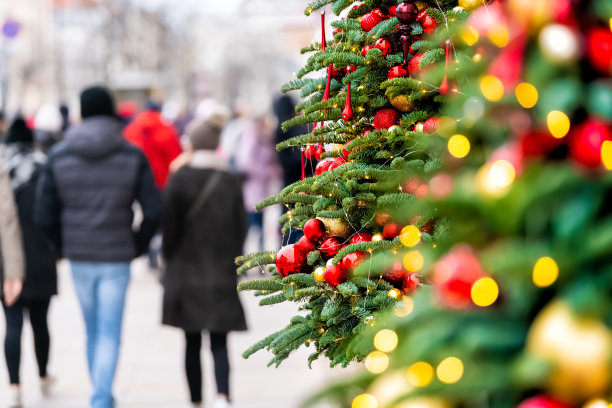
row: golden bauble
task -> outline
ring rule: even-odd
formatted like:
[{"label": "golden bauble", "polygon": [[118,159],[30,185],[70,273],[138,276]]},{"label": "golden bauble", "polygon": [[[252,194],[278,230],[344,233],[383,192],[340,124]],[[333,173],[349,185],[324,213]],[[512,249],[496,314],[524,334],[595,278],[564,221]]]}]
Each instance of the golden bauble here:
[{"label": "golden bauble", "polygon": [[480,0],[459,0],[458,5],[464,9],[468,11],[472,11],[482,6],[484,1]]},{"label": "golden bauble", "polygon": [[393,299],[398,300],[402,297],[402,293],[399,289],[393,288],[388,291],[388,296]]},{"label": "golden bauble", "polygon": [[344,219],[338,218],[323,218],[322,216],[321,220],[324,224],[327,232],[327,236],[329,237],[333,236],[338,237],[345,238],[349,236],[351,232],[351,229],[349,225]]},{"label": "golden bauble", "polygon": [[324,282],[325,280],[324,276],[326,269],[323,267],[318,267],[314,270],[313,274],[316,281],[320,282]]},{"label": "golden bauble", "polygon": [[529,354],[550,362],[554,366],[548,385],[550,393],[560,399],[576,403],[595,397],[608,394],[612,380],[611,372],[612,342],[612,332],[602,323],[596,319],[579,317],[574,315],[565,303],[558,301],[546,307],[535,320],[528,335],[526,349]]},{"label": "golden bauble", "polygon": [[389,100],[393,107],[394,107],[398,110],[405,113],[413,109],[413,104],[412,102],[407,96],[403,95],[399,95],[392,98],[389,98]]}]

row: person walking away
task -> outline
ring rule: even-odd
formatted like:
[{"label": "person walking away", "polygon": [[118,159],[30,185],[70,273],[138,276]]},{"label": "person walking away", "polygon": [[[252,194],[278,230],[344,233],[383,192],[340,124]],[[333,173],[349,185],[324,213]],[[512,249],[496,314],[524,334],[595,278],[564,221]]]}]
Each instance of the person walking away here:
[{"label": "person walking away", "polygon": [[184,331],[186,340],[185,367],[191,400],[194,407],[202,407],[202,371],[200,357],[203,330],[210,332],[210,345],[214,360],[215,374],[218,395],[212,408],[230,407],[229,363],[227,348],[227,333],[236,330],[247,330],[245,317],[237,292],[237,279],[234,259],[242,253],[242,246],[246,233],[246,218],[239,176],[230,172],[228,162],[214,152],[218,145],[222,127],[217,125],[220,121],[213,115],[207,120],[197,119],[188,126],[187,133],[193,147],[193,151],[190,162],[171,176],[166,192],[166,206],[163,218],[163,254],[167,263],[167,269],[163,279],[164,294],[163,301],[163,324],[180,328]]},{"label": "person walking away", "polygon": [[6,146],[2,155],[4,169],[9,175],[17,207],[19,221],[23,237],[23,246],[25,253],[26,276],[19,299],[11,306],[4,305],[4,309],[7,326],[5,336],[4,348],[11,386],[17,396],[12,403],[12,407],[21,407],[20,377],[21,337],[25,311],[28,313],[33,332],[35,353],[41,381],[41,390],[43,395],[48,395],[54,379],[46,374],[50,345],[50,337],[47,322],[47,314],[52,295],[57,294],[56,252],[47,236],[34,224],[34,206],[37,181],[46,159],[44,154],[34,150],[34,136],[22,118],[17,118],[10,127],[5,142]]},{"label": "person walking away", "polygon": [[126,139],[131,143],[140,148],[148,159],[154,175],[156,184],[158,188],[163,189],[167,181],[171,162],[181,154],[182,150],[180,145],[179,136],[173,126],[167,123],[161,115],[159,107],[153,103],[149,102],[145,111],[137,115],[131,123],[125,128],[124,133]]},{"label": "person walking away", "polygon": [[[162,208],[161,194],[155,185],[151,170],[144,154],[122,137],[122,123],[116,114],[114,102],[108,90],[102,87],[93,87],[85,90],[80,95],[82,123],[69,128],[64,141],[58,144],[51,153],[38,185],[35,213],[35,221],[54,238],[62,256],[69,260],[76,292],[83,314],[87,337],[87,357],[93,389],[90,405],[94,408],[110,408],[114,406],[112,387],[119,355],[122,321],[126,293],[130,277],[130,261],[145,252],[158,226]],[[133,218],[132,206],[136,200],[142,208],[143,218],[137,231],[133,231]]]}]

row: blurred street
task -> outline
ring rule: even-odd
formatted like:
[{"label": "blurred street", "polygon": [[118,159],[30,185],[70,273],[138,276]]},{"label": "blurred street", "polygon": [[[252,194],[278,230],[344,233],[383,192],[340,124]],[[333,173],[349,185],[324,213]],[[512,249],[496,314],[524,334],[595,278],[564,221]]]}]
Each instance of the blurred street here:
[{"label": "blurred street", "polygon": [[[162,291],[155,274],[149,271],[144,260],[140,259],[133,263],[132,276],[125,313],[123,342],[115,390],[119,408],[188,408],[188,394],[182,366],[183,352],[183,333],[177,329],[161,326],[161,299]],[[270,355],[261,352],[244,361],[240,355],[247,347],[285,324],[295,311],[295,305],[283,304],[261,309],[251,294],[241,294],[250,331],[230,333],[229,347],[231,366],[231,385],[235,408],[296,408],[300,400],[317,389],[341,370],[329,370],[326,361],[317,361],[309,371],[306,364],[307,350],[296,353],[278,368],[265,368]],[[25,408],[81,408],[87,406],[90,389],[84,349],[85,345],[83,322],[67,264],[62,262],[60,270],[60,295],[53,299],[49,317],[52,337],[50,371],[58,380],[49,399],[41,397],[29,325],[24,325],[24,331],[21,372]],[[209,404],[215,393],[211,357],[207,349],[203,346],[205,387],[205,401]],[[8,380],[4,360],[0,369],[0,404],[5,402]]]}]

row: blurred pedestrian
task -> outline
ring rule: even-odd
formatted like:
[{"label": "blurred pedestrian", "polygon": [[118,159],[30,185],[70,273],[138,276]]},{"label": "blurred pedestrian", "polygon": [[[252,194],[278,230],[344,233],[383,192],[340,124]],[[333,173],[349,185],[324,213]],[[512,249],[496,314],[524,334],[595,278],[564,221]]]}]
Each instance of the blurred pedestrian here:
[{"label": "blurred pedestrian", "polygon": [[33,124],[35,140],[35,143],[38,148],[44,152],[48,152],[55,144],[62,140],[63,136],[62,125],[63,127],[63,119],[59,107],[50,103],[46,103],[41,106],[34,117]]},{"label": "blurred pedestrian", "polygon": [[264,247],[264,232],[263,213],[255,211],[255,205],[273,193],[272,189],[276,182],[281,176],[281,171],[276,150],[273,144],[273,129],[264,116],[244,126],[243,132],[240,137],[235,155],[235,163],[236,169],[244,177],[243,190],[246,210],[248,214],[249,234],[253,234],[257,240],[257,247],[254,251],[262,251]]},{"label": "blurred pedestrian", "polygon": [[[20,297],[12,306],[4,305],[4,309],[7,327],[4,347],[10,382],[12,389],[20,389],[20,377],[21,337],[24,315],[27,309],[34,339],[34,346],[43,395],[48,395],[55,378],[47,375],[47,367],[50,345],[50,339],[47,321],[47,315],[51,297],[57,293],[57,280],[56,267],[57,255],[49,239],[33,222],[36,184],[45,162],[45,154],[34,150],[34,136],[22,118],[16,118],[10,127],[5,142],[6,146],[2,154],[4,169],[10,177],[24,243],[26,273]],[[17,391],[11,406],[21,407],[20,391]]]},{"label": "blurred pedestrian", "polygon": [[[5,308],[13,305],[17,300],[21,292],[25,269],[25,263],[23,251],[23,243],[19,223],[19,219],[16,205],[14,199],[9,176],[6,171],[2,159],[4,147],[0,145],[0,267],[0,279],[3,289],[0,293],[2,303]],[[10,387],[9,404],[10,407],[21,407],[21,391],[19,386],[14,385]]]},{"label": "blurred pedestrian", "polygon": [[188,126],[187,134],[191,141],[193,151],[189,163],[172,175],[166,193],[166,205],[163,221],[163,251],[167,264],[167,270],[164,276],[163,323],[183,329],[186,337],[185,368],[193,407],[202,407],[202,372],[200,354],[203,330],[209,331],[211,351],[213,355],[218,396],[212,408],[229,407],[230,394],[229,381],[229,363],[227,349],[227,333],[236,330],[246,330],[246,321],[236,288],[237,282],[234,259],[241,254],[246,230],[246,217],[239,177],[229,171],[229,163],[213,151],[218,147],[222,127],[219,115],[212,114],[208,119],[197,119]]},{"label": "blurred pedestrian", "polygon": [[68,105],[64,103],[63,102],[60,106],[59,110],[61,115],[62,120],[62,124],[61,128],[62,132],[66,132],[66,131],[70,125],[70,111]]},{"label": "blurred pedestrian", "polygon": [[[93,87],[85,90],[80,95],[82,123],[69,129],[64,140],[53,149],[39,183],[35,214],[37,223],[55,238],[57,247],[70,262],[75,288],[83,314],[87,336],[87,356],[93,389],[91,404],[92,408],[110,408],[114,406],[112,387],[118,359],[125,297],[130,277],[130,261],[145,252],[157,228],[162,209],[161,195],[155,185],[150,167],[143,153],[137,148],[126,142],[122,135],[122,123],[116,114],[114,102],[109,91],[102,87]],[[139,202],[144,218],[137,231],[133,231],[133,203]]]}]

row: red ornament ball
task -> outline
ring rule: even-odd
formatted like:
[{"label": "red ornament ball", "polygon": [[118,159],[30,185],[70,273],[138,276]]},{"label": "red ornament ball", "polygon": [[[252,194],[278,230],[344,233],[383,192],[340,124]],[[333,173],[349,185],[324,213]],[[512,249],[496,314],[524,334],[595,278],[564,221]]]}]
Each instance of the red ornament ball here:
[{"label": "red ornament ball", "polygon": [[307,253],[316,250],[316,244],[308,239],[306,236],[302,236],[295,245]]},{"label": "red ornament ball", "polygon": [[326,229],[325,225],[322,220],[315,218],[309,220],[304,224],[303,229],[304,235],[309,241],[316,242],[320,241],[324,237],[326,233]]},{"label": "red ornament ball", "polygon": [[368,32],[372,30],[375,26],[384,20],[384,15],[380,9],[375,9],[369,12],[362,16],[360,23],[362,30]]},{"label": "red ornament ball", "polygon": [[337,254],[343,246],[342,242],[340,238],[334,237],[329,238],[325,239],[319,249],[323,256],[327,258],[331,258]]},{"label": "red ornament ball", "polygon": [[395,14],[399,21],[403,24],[408,24],[412,23],[417,20],[418,12],[418,7],[415,5],[406,1],[396,6]]},{"label": "red ornament ball", "polygon": [[309,145],[304,151],[304,157],[307,159],[312,160],[316,158],[316,146],[314,145]]},{"label": "red ornament ball", "polygon": [[612,140],[612,130],[605,124],[595,120],[589,119],[574,130],[569,139],[570,156],[577,162],[587,167],[592,168],[598,167],[602,164],[601,149],[605,140]]},{"label": "red ornament ball", "polygon": [[355,65],[349,65],[351,66],[346,66],[344,69],[345,74],[348,74],[354,72],[357,68],[357,66]]},{"label": "red ornament ball", "polygon": [[308,253],[303,249],[295,244],[291,244],[282,248],[277,254],[275,262],[276,268],[280,276],[286,277],[292,274],[304,272],[307,267],[307,257]]},{"label": "red ornament ball", "polygon": [[371,128],[367,128],[362,132],[362,136],[364,136],[368,134],[369,133],[375,129]]},{"label": "red ornament ball", "polygon": [[392,266],[383,272],[383,278],[395,286],[403,287],[404,278],[408,275],[408,271],[404,267],[401,262],[395,262]]},{"label": "red ornament ball", "polygon": [[397,223],[389,223],[384,226],[383,231],[383,237],[387,240],[391,240],[400,235],[401,231],[403,227],[401,224]]},{"label": "red ornament ball", "polygon": [[370,50],[374,49],[374,47],[370,45],[367,45],[362,48],[361,53],[361,54],[364,58]]},{"label": "red ornament ball", "polygon": [[329,165],[328,171],[331,171],[339,167],[343,164],[345,163],[345,161],[343,157],[338,157],[336,158],[335,158],[330,166]]},{"label": "red ornament ball", "polygon": [[424,55],[423,53],[418,53],[412,57],[408,63],[408,70],[411,76],[415,76],[422,71],[419,65],[421,60]]},{"label": "red ornament ball", "polygon": [[434,18],[427,13],[426,10],[422,10],[422,11],[418,13],[417,20],[421,25],[423,28],[424,33],[428,33],[434,30],[436,26],[436,22]]},{"label": "red ornament ball", "polygon": [[341,263],[336,264],[338,265],[332,265],[328,266],[324,274],[324,278],[327,284],[334,287],[345,281],[347,277],[347,270],[343,267]]},{"label": "red ornament ball", "polygon": [[392,52],[393,48],[392,44],[386,39],[384,38],[379,38],[375,43],[374,48],[380,49],[382,53],[383,56],[385,56]]},{"label": "red ornament ball", "polygon": [[321,159],[321,155],[325,152],[324,144],[323,143],[319,143],[316,148],[315,153],[315,157],[318,161],[319,160]]},{"label": "red ornament ball", "polygon": [[375,218],[376,223],[381,226],[386,225],[390,217],[389,214],[385,213],[376,213]]},{"label": "red ornament ball", "polygon": [[439,126],[439,118],[433,117],[426,120],[423,125],[423,131],[428,134],[434,134],[437,130]]},{"label": "red ornament ball", "polygon": [[421,227],[421,231],[423,232],[431,235],[434,231],[437,221],[436,219],[432,219],[428,221]]},{"label": "red ornament ball", "polygon": [[404,67],[400,66],[393,66],[388,72],[388,79],[392,79],[397,78],[406,77],[408,76],[408,72]]},{"label": "red ornament ball", "polygon": [[549,397],[541,395],[532,397],[522,402],[517,408],[572,408],[572,406],[565,403]]},{"label": "red ornament ball", "polygon": [[352,238],[351,237],[350,244],[355,244],[364,242],[368,242],[372,240],[372,234],[365,232],[355,234]]},{"label": "red ornament ball", "polygon": [[398,124],[400,119],[400,113],[395,110],[390,108],[386,108],[378,111],[374,117],[373,124],[375,129],[387,129],[390,127]]},{"label": "red ornament ball", "polygon": [[367,259],[368,255],[366,252],[354,252],[347,255],[342,259],[342,266],[348,271],[353,271],[356,267]]},{"label": "red ornament ball", "polygon": [[596,28],[589,33],[587,39],[587,47],[589,60],[594,67],[601,72],[608,75],[612,73],[612,32],[608,29],[600,28]]},{"label": "red ornament ball", "polygon": [[332,66],[331,75],[333,79],[337,79],[337,80],[341,79],[344,75],[345,74],[345,70],[343,68],[341,69],[337,69],[334,64],[334,66]]},{"label": "red ornament ball", "polygon": [[402,289],[404,293],[404,294],[408,294],[412,293],[416,290],[418,286],[420,281],[416,273],[412,273],[412,274],[407,273],[404,277],[402,284]]},{"label": "red ornament ball", "polygon": [[534,131],[523,136],[520,140],[521,154],[525,157],[535,157],[545,155],[547,154],[563,143],[563,139],[554,138],[548,131]]},{"label": "red ornament ball", "polygon": [[315,169],[315,172],[317,176],[318,176],[327,171],[334,161],[334,160],[330,158],[326,158],[318,163]]},{"label": "red ornament ball", "polygon": [[467,307],[471,304],[471,289],[473,284],[480,278],[484,276],[483,270],[474,250],[468,244],[459,244],[452,248],[447,255],[442,258],[434,265],[433,278],[434,287],[439,299],[446,305],[452,308],[459,309]]},{"label": "red ornament ball", "polygon": [[396,11],[397,5],[393,5],[388,8],[388,15],[392,17],[395,16],[396,16]]}]

